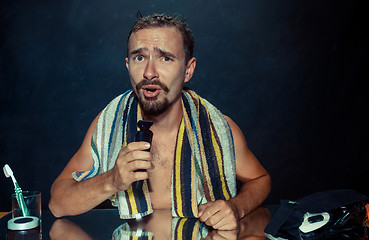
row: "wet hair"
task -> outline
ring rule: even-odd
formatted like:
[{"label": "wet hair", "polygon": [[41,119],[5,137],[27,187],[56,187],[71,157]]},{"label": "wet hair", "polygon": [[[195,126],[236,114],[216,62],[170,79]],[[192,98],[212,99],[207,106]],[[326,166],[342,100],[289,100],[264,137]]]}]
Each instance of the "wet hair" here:
[{"label": "wet hair", "polygon": [[164,14],[159,14],[156,13],[146,16],[139,15],[129,33],[127,40],[127,56],[128,54],[128,46],[129,40],[132,34],[142,29],[154,28],[161,27],[173,27],[178,30],[181,34],[183,42],[183,46],[185,54],[185,64],[187,64],[189,60],[193,57],[194,42],[194,38],[192,32],[189,28],[187,24],[178,16],[171,16]]}]

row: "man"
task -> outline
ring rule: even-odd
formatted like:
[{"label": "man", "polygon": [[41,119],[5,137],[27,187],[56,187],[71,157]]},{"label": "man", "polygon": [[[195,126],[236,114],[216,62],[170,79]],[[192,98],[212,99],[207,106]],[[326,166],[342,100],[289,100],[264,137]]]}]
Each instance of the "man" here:
[{"label": "man", "polygon": [[[79,214],[88,211],[109,198],[118,205],[121,218],[132,218],[144,216],[151,213],[153,209],[165,209],[172,208],[174,216],[195,217],[216,229],[226,230],[237,228],[240,219],[255,209],[264,201],[270,190],[270,177],[248,148],[244,136],[236,124],[229,117],[224,116],[209,103],[191,91],[183,91],[184,83],[191,79],[196,66],[196,59],[192,57],[194,41],[192,34],[185,23],[174,17],[158,14],[154,14],[137,20],[128,37],[126,65],[133,89],[112,101],[93,121],[80,148],[56,180],[51,189],[50,209],[56,217]],[[136,121],[140,118],[153,121],[152,131],[154,135],[151,145],[146,142],[134,142],[132,137],[136,128]],[[240,191],[236,194],[234,181],[235,175],[241,184]]]}]

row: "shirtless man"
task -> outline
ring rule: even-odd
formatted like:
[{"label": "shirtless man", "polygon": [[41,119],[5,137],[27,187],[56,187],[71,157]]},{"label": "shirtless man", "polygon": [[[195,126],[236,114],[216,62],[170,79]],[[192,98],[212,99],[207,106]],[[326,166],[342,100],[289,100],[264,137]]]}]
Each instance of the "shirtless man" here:
[{"label": "shirtless man", "polygon": [[[179,126],[182,118],[181,93],[185,82],[190,81],[196,66],[196,59],[192,57],[193,45],[192,35],[186,24],[179,20],[165,15],[152,15],[146,18],[176,21],[175,25],[161,25],[147,26],[133,29],[128,38],[126,65],[129,73],[132,86],[138,98],[144,119],[153,120],[154,124],[151,129],[154,134],[152,145],[144,142],[133,142],[121,149],[113,168],[104,173],[83,181],[77,182],[72,177],[72,173],[76,171],[87,171],[92,169],[93,162],[91,150],[91,137],[101,113],[94,119],[87,132],[84,140],[80,148],[72,158],[52,186],[49,208],[56,217],[81,214],[90,210],[119,191],[127,190],[133,182],[145,179],[149,181],[151,202],[154,209],[171,208],[171,177],[173,169],[174,153]],[[244,137],[240,129],[229,117],[225,116],[232,131],[234,142],[236,162],[236,176],[242,185],[240,190],[235,197],[227,201],[219,200],[200,205],[198,209],[200,220],[216,229],[224,230],[237,228],[240,219],[258,207],[266,198],[270,190],[270,176],[254,156],[248,148]],[[145,169],[145,172],[137,172],[136,169]],[[143,151],[151,147],[151,152]]]}]

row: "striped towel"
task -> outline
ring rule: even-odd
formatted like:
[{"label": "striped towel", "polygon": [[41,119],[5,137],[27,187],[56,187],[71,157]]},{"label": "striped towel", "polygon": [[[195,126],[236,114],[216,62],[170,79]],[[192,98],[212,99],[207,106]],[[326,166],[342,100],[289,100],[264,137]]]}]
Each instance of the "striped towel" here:
[{"label": "striped towel", "polygon": [[125,222],[117,228],[114,231],[112,235],[112,240],[152,240],[154,236],[153,232],[147,231],[144,230],[139,227],[141,226],[136,226],[132,229],[128,222]]},{"label": "striped towel", "polygon": [[[204,99],[191,90],[184,90],[182,96],[183,115],[178,134],[174,162],[171,193],[172,199],[172,216],[177,217],[198,217],[198,206],[208,201],[227,200],[236,195],[236,175],[234,149],[232,134],[228,123],[220,111]],[[84,180],[105,172],[113,168],[119,152],[122,147],[133,141],[137,130],[137,123],[142,117],[137,100],[133,91],[129,90],[112,101],[103,111],[99,119],[91,140],[92,155],[94,162],[93,167],[90,171],[74,172],[73,176],[76,181]],[[114,206],[118,206],[121,219],[141,218],[153,212],[150,198],[147,180],[134,182],[128,190],[119,192],[110,198]]]},{"label": "striped towel", "polygon": [[[172,218],[172,240],[179,240],[186,239],[197,240],[204,239],[209,233],[210,228],[203,223],[199,219],[191,218]],[[154,232],[146,230],[145,227],[142,230],[142,225],[136,224],[139,222],[126,221],[113,231],[112,240],[151,240],[155,238]],[[157,224],[162,224],[161,222]]]},{"label": "striped towel", "polygon": [[209,228],[203,223],[198,219],[192,218],[173,218],[172,223],[172,239],[174,240],[191,239],[195,240],[205,239],[209,232]]}]

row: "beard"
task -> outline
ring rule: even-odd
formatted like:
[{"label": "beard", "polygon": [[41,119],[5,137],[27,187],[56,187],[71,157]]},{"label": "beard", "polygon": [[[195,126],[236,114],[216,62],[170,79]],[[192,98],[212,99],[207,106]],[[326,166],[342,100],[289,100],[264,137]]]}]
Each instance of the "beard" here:
[{"label": "beard", "polygon": [[157,116],[163,113],[167,110],[168,110],[171,105],[169,101],[166,97],[162,100],[161,101],[157,100],[157,97],[151,98],[146,98],[145,96],[141,97],[139,94],[138,101],[138,102],[140,106],[143,113],[147,115],[153,116]]},{"label": "beard", "polygon": [[147,97],[144,95],[139,94],[139,90],[142,89],[143,86],[148,85],[158,85],[166,95],[169,91],[168,87],[164,84],[162,83],[158,80],[149,80],[145,79],[136,85],[136,94],[138,98],[138,102],[140,106],[143,113],[147,115],[156,116],[157,116],[163,113],[167,110],[168,110],[171,105],[170,101],[169,100],[166,96],[161,100],[158,99],[158,96],[152,97]]}]

